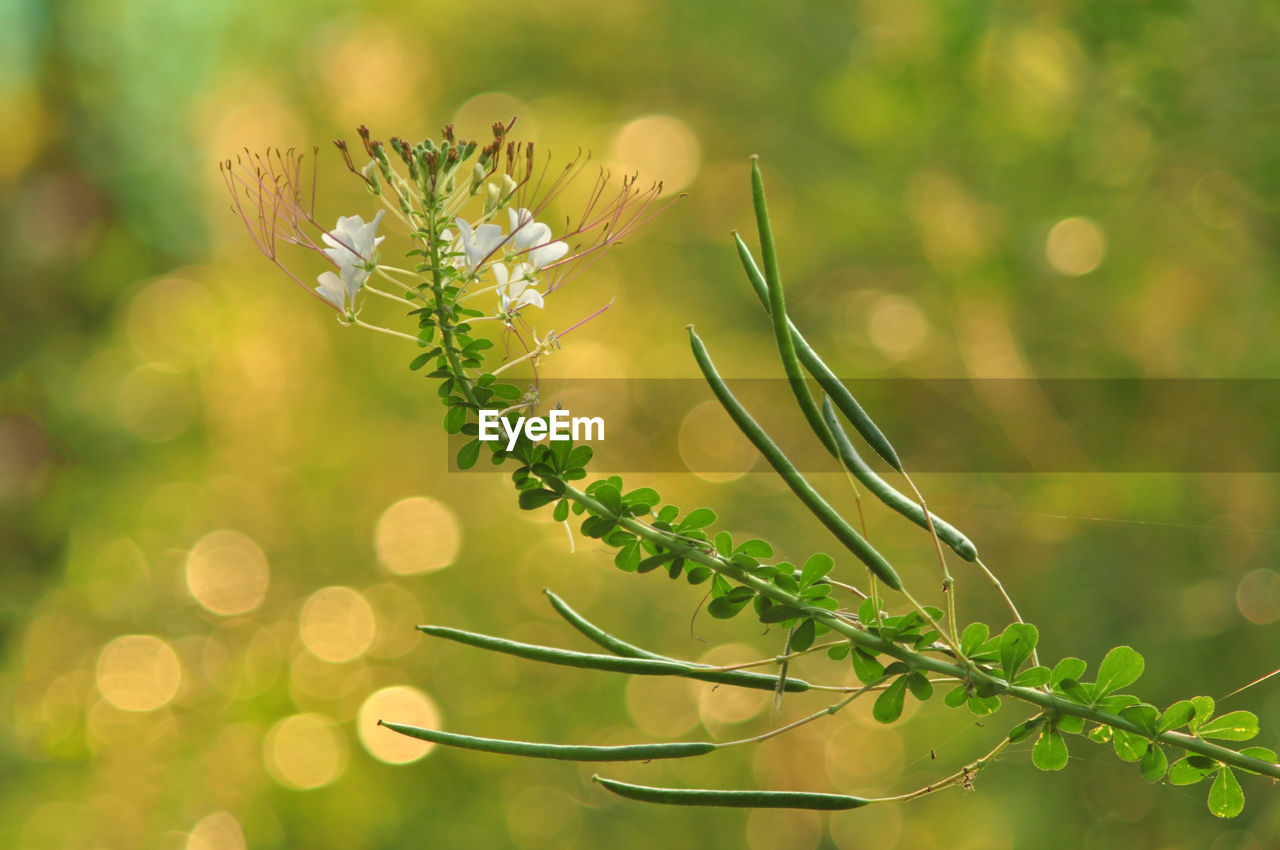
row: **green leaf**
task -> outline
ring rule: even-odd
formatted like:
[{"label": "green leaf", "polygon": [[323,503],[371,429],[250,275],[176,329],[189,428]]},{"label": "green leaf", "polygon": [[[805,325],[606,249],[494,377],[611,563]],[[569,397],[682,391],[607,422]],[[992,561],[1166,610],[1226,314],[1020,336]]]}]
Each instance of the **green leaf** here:
[{"label": "green leaf", "polygon": [[1118,757],[1125,762],[1135,762],[1140,760],[1146,752],[1148,741],[1143,737],[1121,729],[1114,729],[1113,746]]},{"label": "green leaf", "polygon": [[835,561],[832,557],[824,553],[815,553],[805,561],[799,581],[802,588],[808,587],[824,577],[833,569]]},{"label": "green leaf", "polygon": [[1211,773],[1219,766],[1217,762],[1204,756],[1192,755],[1177,760],[1169,767],[1168,776],[1170,784],[1180,786],[1195,784],[1201,781]]},{"label": "green leaf", "polygon": [[1050,668],[1043,666],[1036,666],[1023,671],[1015,677],[1011,684],[1026,687],[1039,687],[1049,682],[1051,673]]},{"label": "green leaf", "polygon": [[734,555],[745,555],[752,558],[770,558],[773,554],[773,550],[770,544],[763,540],[753,539],[740,544],[733,552]]},{"label": "green leaf", "polygon": [[450,407],[446,414],[444,421],[444,427],[447,433],[454,434],[458,433],[465,423],[468,411],[467,407],[459,406]]},{"label": "green leaf", "polygon": [[1071,715],[1060,716],[1057,722],[1058,729],[1064,733],[1077,734],[1081,734],[1084,728],[1085,722],[1084,718]]},{"label": "green leaf", "polygon": [[652,507],[660,502],[661,498],[657,491],[651,488],[639,488],[624,495],[622,501],[624,505],[636,512],[648,513]]},{"label": "green leaf", "polygon": [[760,622],[766,624],[777,623],[799,618],[805,615],[803,611],[797,608],[787,605],[774,603],[759,618]]},{"label": "green leaf", "polygon": [[971,713],[978,716],[984,716],[992,714],[999,710],[1001,703],[1000,698],[995,696],[986,697],[975,696],[968,699],[968,707]]},{"label": "green leaf", "polygon": [[1058,684],[1058,688],[1069,698],[1075,702],[1084,705],[1090,705],[1093,700],[1093,690],[1092,686],[1081,683],[1074,679],[1070,678],[1064,678]]},{"label": "green leaf", "polygon": [[528,510],[532,510],[543,506],[558,498],[558,494],[553,491],[544,489],[535,489],[521,492],[518,498],[519,506],[523,509]]},{"label": "green leaf", "polygon": [[1180,728],[1188,724],[1194,715],[1194,705],[1188,700],[1181,700],[1171,705],[1160,717],[1157,729],[1159,734]]},{"label": "green leaf", "polygon": [[553,519],[558,522],[563,522],[568,518],[570,507],[569,503],[567,499],[561,499],[556,505],[553,514]]},{"label": "green leaf", "polygon": [[1079,680],[1087,668],[1087,663],[1078,658],[1068,657],[1058,662],[1053,668],[1050,678],[1050,684],[1055,688],[1065,679]]},{"label": "green leaf", "polygon": [[1257,746],[1243,748],[1240,752],[1243,755],[1266,762],[1277,763],[1277,752],[1268,748]]},{"label": "green leaf", "polygon": [[1046,728],[1041,734],[1033,748],[1033,763],[1038,769],[1046,771],[1055,771],[1063,769],[1067,765],[1069,758],[1069,752],[1064,738],[1056,729]]},{"label": "green leaf", "polygon": [[616,567],[625,572],[636,572],[641,560],[641,551],[639,542],[634,540],[622,547],[617,553],[614,560]]},{"label": "green leaf", "polygon": [[944,696],[944,703],[951,708],[957,708],[964,704],[968,698],[967,688],[962,684],[954,687]]},{"label": "green leaf", "polygon": [[903,710],[907,683],[906,676],[899,676],[878,697],[873,707],[873,717],[881,723],[890,724],[899,718]]},{"label": "green leaf", "polygon": [[1112,727],[1105,725],[1099,725],[1091,729],[1087,734],[1088,738],[1096,743],[1103,744],[1107,743],[1112,739],[1113,733]]},{"label": "green leaf", "polygon": [[482,443],[478,440],[471,440],[460,449],[457,455],[456,461],[459,469],[468,469],[475,465],[478,458]]},{"label": "green leaf", "polygon": [[931,698],[933,691],[933,685],[923,673],[917,671],[910,673],[907,677],[907,686],[910,690],[912,694],[918,701],[923,702]]},{"label": "green leaf", "polygon": [[1001,664],[1006,679],[1013,679],[1022,665],[1034,650],[1038,640],[1038,631],[1034,625],[1022,623],[1014,623],[1007,627],[1000,639],[1000,652]]},{"label": "green leaf", "polygon": [[1189,729],[1194,735],[1200,726],[1211,718],[1215,709],[1215,703],[1212,697],[1206,696],[1191,697],[1190,701],[1193,705],[1194,709],[1194,714],[1192,719],[1188,724]]},{"label": "green leaf", "polygon": [[989,628],[985,623],[975,622],[966,626],[961,636],[961,650],[964,655],[969,656],[975,653],[989,637]]},{"label": "green leaf", "polygon": [[684,518],[675,529],[679,532],[702,529],[714,523],[717,518],[717,514],[712,510],[708,508],[698,508],[693,511]]},{"label": "green leaf", "polygon": [[1144,659],[1137,651],[1127,646],[1118,646],[1109,651],[1100,665],[1095,689],[1096,696],[1102,697],[1134,682],[1142,675],[1145,665]]},{"label": "green leaf", "polygon": [[809,648],[813,643],[816,637],[816,623],[811,617],[802,621],[794,630],[790,638],[789,647],[791,652],[800,652]]},{"label": "green leaf", "polygon": [[1249,740],[1257,735],[1259,731],[1259,724],[1256,715],[1248,711],[1234,711],[1208,721],[1199,726],[1196,734],[1200,737],[1222,740],[1237,741]]},{"label": "green leaf", "polygon": [[848,657],[852,648],[848,643],[830,647],[827,651],[828,657],[833,661],[841,661]]},{"label": "green leaf", "polygon": [[861,648],[855,648],[851,654],[852,666],[858,679],[865,685],[869,685],[879,681],[884,674],[884,667],[877,659]]},{"label": "green leaf", "polygon": [[732,551],[732,535],[727,531],[721,531],[714,537],[714,543],[717,553],[723,557],[728,557]]},{"label": "green leaf", "polygon": [[1153,784],[1159,782],[1164,776],[1168,767],[1167,758],[1161,747],[1154,743],[1150,743],[1148,748],[1140,763],[1140,770],[1145,781]]},{"label": "green leaf", "polygon": [[1025,739],[1035,732],[1038,727],[1044,723],[1045,719],[1042,715],[1038,717],[1034,717],[1015,726],[1008,734],[1008,740],[1012,743],[1017,743]]},{"label": "green leaf", "polygon": [[1244,795],[1239,783],[1230,767],[1223,765],[1219,770],[1208,796],[1208,807],[1211,813],[1220,818],[1234,818],[1242,812],[1245,802]]},{"label": "green leaf", "polygon": [[735,587],[727,594],[712,600],[708,605],[708,613],[713,617],[719,619],[729,619],[737,615],[753,598],[754,592],[748,587]]},{"label": "green leaf", "polygon": [[1153,706],[1146,704],[1138,704],[1123,708],[1119,713],[1121,717],[1128,720],[1138,726],[1148,738],[1157,735],[1159,715],[1158,710]]},{"label": "green leaf", "polygon": [[592,495],[611,516],[616,517],[622,513],[622,499],[618,488],[612,484],[604,483],[593,489]]}]

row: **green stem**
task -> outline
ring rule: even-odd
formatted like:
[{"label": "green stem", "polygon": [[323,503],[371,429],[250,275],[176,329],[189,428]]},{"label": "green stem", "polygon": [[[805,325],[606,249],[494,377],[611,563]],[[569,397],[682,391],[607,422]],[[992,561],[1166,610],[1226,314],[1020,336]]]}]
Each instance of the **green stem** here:
[{"label": "green stem", "polygon": [[[961,680],[979,681],[991,686],[994,692],[1061,714],[1076,716],[1147,738],[1145,731],[1129,720],[1097,708],[1076,703],[1054,694],[1032,688],[1012,685],[982,668],[970,668],[909,650],[862,629],[827,610],[808,606],[802,599],[751,573],[724,558],[685,544],[661,531],[629,517],[618,518],[618,524],[634,534],[680,554],[685,559],[703,565],[728,578],[750,587],[759,594],[779,603],[800,609],[831,630],[846,637],[854,644],[874,654],[884,654],[902,661],[913,669],[925,670]],[[1280,779],[1280,764],[1266,762],[1191,736],[1175,732],[1165,732],[1156,736],[1156,741],[1239,768]],[[597,515],[612,516],[606,508],[594,499],[570,485],[566,485],[563,494]]]}]

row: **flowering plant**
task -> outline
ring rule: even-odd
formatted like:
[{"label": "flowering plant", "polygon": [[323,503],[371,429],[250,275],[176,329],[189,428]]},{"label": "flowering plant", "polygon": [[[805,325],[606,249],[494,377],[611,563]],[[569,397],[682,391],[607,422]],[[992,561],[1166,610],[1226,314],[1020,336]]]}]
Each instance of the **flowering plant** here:
[{"label": "flowering plant", "polygon": [[[617,568],[634,574],[662,570],[673,580],[709,585],[707,611],[726,620],[747,612],[785,634],[781,654],[752,664],[718,668],[665,657],[629,644],[586,620],[555,594],[547,593],[558,614],[609,653],[580,653],[439,626],[420,626],[425,634],[536,661],[639,675],[676,676],[775,693],[839,693],[837,702],[764,734],[738,740],[604,746],[578,746],[485,738],[385,721],[391,731],[439,744],[526,757],[602,762],[694,757],[771,738],[834,714],[859,697],[875,693],[873,716],[887,725],[901,719],[907,696],[926,702],[944,685],[946,705],[986,718],[1010,702],[1031,708],[989,752],[907,794],[875,798],[809,792],[660,788],[595,777],[606,789],[626,798],[667,804],[836,810],[913,799],[951,787],[972,788],[977,774],[1010,746],[1033,739],[1031,759],[1042,770],[1061,770],[1068,762],[1068,735],[1111,746],[1120,760],[1136,763],[1144,780],[1184,786],[1212,778],[1207,805],[1217,817],[1234,817],[1245,805],[1238,773],[1280,777],[1276,753],[1264,747],[1229,747],[1259,733],[1258,719],[1246,710],[1215,716],[1214,700],[1200,695],[1160,708],[1124,691],[1142,675],[1145,660],[1128,645],[1110,649],[1089,681],[1086,661],[1071,656],[1043,666],[1037,652],[1038,637],[966,535],[931,512],[891,443],[788,318],[761,173],[753,161],[751,179],[761,263],[735,234],[742,269],[764,308],[792,394],[815,437],[857,484],[926,533],[940,572],[941,607],[920,599],[866,536],[822,497],[730,391],[700,337],[688,326],[693,355],[717,401],[805,507],[862,568],[837,573],[837,559],[820,551],[793,562],[776,558],[770,543],[713,530],[718,515],[706,506],[683,512],[647,486],[628,490],[616,475],[583,486],[593,449],[570,440],[542,443],[525,434],[488,446],[494,465],[510,464],[521,509],[551,509],[558,523],[580,516],[579,532],[612,548]],[[528,316],[607,249],[661,210],[659,184],[643,189],[629,177],[610,195],[606,172],[597,178],[582,214],[558,229],[545,221],[548,205],[584,168],[581,156],[555,175],[535,158],[533,146],[507,139],[513,125],[498,123],[487,145],[457,138],[447,126],[439,142],[376,141],[361,127],[366,163],[357,166],[345,141],[336,143],[350,169],[384,207],[370,220],[350,215],[327,230],[314,217],[314,170],[306,192],[300,155],[276,151],[222,163],[235,210],[264,254],[348,323],[409,339],[422,349],[409,366],[438,379],[447,432],[473,437],[457,453],[460,468],[475,465],[483,448],[478,419],[494,405],[505,415],[538,405],[538,396],[498,379],[502,372],[526,360],[533,369],[564,337],[607,306],[561,331],[537,335]],[[969,563],[1004,596],[1011,622],[1001,630],[960,620],[949,557]],[[413,333],[369,325],[360,318],[362,292],[399,302],[418,325]],[[382,264],[378,231],[387,211],[408,231],[413,268]],[[792,659],[823,651],[843,674],[836,683],[815,684],[788,674]],[[333,267],[319,274],[315,287],[288,269],[279,254],[282,243],[313,250]],[[492,364],[485,357],[495,342],[474,332],[486,320],[517,341],[524,352]],[[888,483],[859,455],[847,426],[904,482],[909,496]],[[811,378],[826,394],[820,404],[810,391]]]}]

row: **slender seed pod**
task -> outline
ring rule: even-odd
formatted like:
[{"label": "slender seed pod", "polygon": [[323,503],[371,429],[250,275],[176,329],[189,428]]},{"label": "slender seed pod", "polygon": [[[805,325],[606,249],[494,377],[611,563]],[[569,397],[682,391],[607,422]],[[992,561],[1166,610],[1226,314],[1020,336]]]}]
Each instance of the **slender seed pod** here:
[{"label": "slender seed pod", "polygon": [[715,368],[703,343],[690,325],[689,330],[694,357],[717,398],[740,430],[768,461],[807,508],[852,552],[881,580],[893,590],[902,590],[901,580],[886,559],[875,549],[824,500],[733,395]]},{"label": "slender seed pod", "polygon": [[[795,348],[797,357],[864,439],[895,471],[903,472],[903,467],[897,453],[887,438],[844,385],[818,356],[796,327],[788,319],[787,323]],[[733,233],[739,256],[751,284],[766,310],[771,311],[770,292],[769,285],[754,262],[749,249],[738,234]]]},{"label": "slender seed pod", "polygon": [[771,317],[776,346],[789,384],[799,406],[811,428],[827,450],[833,454],[837,451],[833,438],[824,423],[806,381],[805,376],[797,357],[796,348],[786,312],[784,295],[765,195],[762,176],[757,161],[753,156],[751,163],[751,180],[754,210],[767,281],[767,311]]},{"label": "slender seed pod", "polygon": [[498,754],[569,761],[600,762],[645,761],[656,759],[684,758],[704,755],[718,748],[716,744],[709,742],[684,742],[611,746],[561,745],[499,739],[483,738],[406,725],[380,720],[378,724],[404,735],[437,744]]},{"label": "slender seed pod", "polygon": [[447,627],[419,625],[418,630],[432,636],[527,659],[565,666],[638,675],[683,675],[689,671],[689,666],[677,661],[642,658],[629,658],[579,652],[523,643]]},{"label": "slender seed pod", "polygon": [[[543,589],[552,605],[561,616],[583,634],[598,644],[620,656],[631,658],[638,658],[683,664],[689,669],[680,675],[688,678],[760,690],[775,690],[780,677],[747,671],[698,671],[704,665],[681,661],[653,653],[623,641],[604,631],[584,618],[559,597],[548,589]],[[803,692],[811,689],[808,681],[787,677],[785,689],[789,692]]]},{"label": "slender seed pod", "polygon": [[862,798],[844,795],[808,792],[731,790],[681,789],[644,786],[621,782],[596,775],[592,779],[617,795],[638,801],[672,805],[745,808],[783,808],[828,811],[848,810],[863,807],[873,801]]},{"label": "slender seed pod", "polygon": [[928,519],[932,520],[934,529],[940,538],[964,561],[975,562],[979,554],[974,544],[959,530],[931,512],[927,519],[920,504],[901,493],[885,481],[861,458],[838,420],[834,409],[829,398],[823,398],[823,416],[837,444],[840,459],[848,470],[882,502],[923,529],[929,530]]}]

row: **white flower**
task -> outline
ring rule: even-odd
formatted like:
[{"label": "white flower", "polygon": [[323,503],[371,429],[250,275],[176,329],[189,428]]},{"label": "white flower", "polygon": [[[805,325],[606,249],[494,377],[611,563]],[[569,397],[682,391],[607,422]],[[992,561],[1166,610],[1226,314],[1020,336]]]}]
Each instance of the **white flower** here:
[{"label": "white flower", "polygon": [[318,276],[316,291],[339,310],[345,314],[354,311],[356,296],[369,272],[352,267],[347,267],[341,277],[332,271],[327,271]]},{"label": "white flower", "polygon": [[359,215],[350,217],[340,216],[334,231],[322,234],[322,238],[327,247],[323,251],[339,268],[340,275],[346,280],[352,270],[362,272],[357,289],[369,275],[376,260],[376,248],[386,237],[376,237],[377,227],[386,210],[379,210],[372,221],[366,223]]},{"label": "white flower", "polygon": [[338,272],[327,271],[318,276],[316,291],[343,313],[354,311],[356,295],[376,265],[377,247],[385,238],[376,236],[376,230],[386,210],[379,210],[371,222],[365,222],[361,216],[340,216],[333,231],[321,234],[326,247],[323,251],[328,258],[338,266]]},{"label": "white flower", "polygon": [[461,247],[465,257],[466,268],[470,271],[474,271],[490,256],[497,250],[504,240],[500,226],[493,224],[483,224],[473,230],[466,220],[460,217],[454,220],[459,230]]},{"label": "white flower", "polygon": [[500,301],[499,315],[504,318],[513,317],[523,307],[532,305],[542,309],[544,305],[542,294],[536,289],[537,281],[534,275],[536,269],[528,263],[519,263],[509,272],[503,263],[494,263],[493,268],[494,276],[498,283],[496,288]]},{"label": "white flower", "polygon": [[518,209],[508,208],[511,233],[511,245],[517,253],[527,251],[527,262],[535,268],[540,269],[560,259],[568,253],[569,245],[562,241],[551,241],[552,235],[550,227],[544,223],[535,221],[533,214],[530,210],[523,208]]}]

